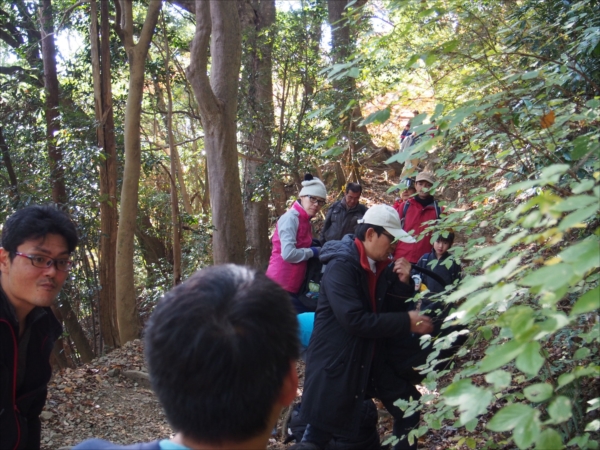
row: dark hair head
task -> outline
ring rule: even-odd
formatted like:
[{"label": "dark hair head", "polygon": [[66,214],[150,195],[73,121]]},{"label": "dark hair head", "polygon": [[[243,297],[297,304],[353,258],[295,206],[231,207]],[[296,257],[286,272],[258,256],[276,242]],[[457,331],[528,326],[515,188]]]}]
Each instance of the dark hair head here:
[{"label": "dark hair head", "polygon": [[314,178],[312,174],[308,173],[307,172],[304,176],[304,181],[309,181],[313,179]]},{"label": "dark hair head", "polygon": [[242,442],[265,431],[291,362],[299,357],[298,323],[287,292],[264,275],[245,267],[230,264],[206,268],[197,272],[186,281],[166,294],[157,306],[148,323],[145,334],[145,351],[153,387],[173,428],[185,436],[198,441],[216,444],[224,442]]},{"label": "dark hair head", "polygon": [[416,193],[416,189],[415,186],[411,185],[412,186],[408,186],[406,190],[408,191],[406,192],[409,192]]},{"label": "dark hair head", "polygon": [[444,238],[441,234],[438,238],[437,241],[441,241],[442,242],[447,243],[451,246],[452,246],[454,241],[455,235],[453,232],[448,232],[448,235],[445,237]]},{"label": "dark hair head", "polygon": [[3,227],[1,239],[1,245],[10,255],[11,262],[12,261],[19,246],[27,240],[36,240],[44,237],[49,234],[56,234],[64,237],[67,244],[68,252],[72,253],[77,245],[78,241],[77,233],[75,225],[67,214],[53,206],[45,205],[32,205],[17,211],[8,218]]},{"label": "dark hair head", "polygon": [[362,187],[360,184],[356,183],[348,183],[346,186],[345,194],[346,192],[346,194],[350,191],[354,192],[355,193],[362,193]]},{"label": "dark hair head", "polygon": [[374,230],[377,234],[377,236],[382,236],[380,235],[384,232],[384,228],[380,226],[368,224],[366,223],[360,223],[362,224],[358,224],[355,230],[355,237],[359,239],[362,242],[364,242],[366,237],[366,232],[367,232],[369,228],[373,228]]}]

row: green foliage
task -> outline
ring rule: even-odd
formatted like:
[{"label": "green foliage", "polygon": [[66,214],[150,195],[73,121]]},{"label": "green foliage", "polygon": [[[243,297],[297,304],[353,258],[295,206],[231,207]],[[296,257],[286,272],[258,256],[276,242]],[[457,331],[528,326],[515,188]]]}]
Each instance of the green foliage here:
[{"label": "green foliage", "polygon": [[[600,65],[593,55],[599,51],[597,1],[472,2],[457,1],[390,1],[388,10],[394,29],[364,39],[364,50],[335,75],[358,67],[360,74],[370,74],[369,87],[380,92],[394,91],[423,77],[429,80],[439,102],[432,112],[419,115],[410,123],[416,132],[426,134],[408,152],[396,155],[387,162],[437,159],[437,176],[443,183],[455,180],[464,188],[472,186],[470,194],[446,206],[448,212],[435,234],[451,228],[467,241],[451,250],[459,260],[468,261],[467,278],[443,300],[454,308],[448,325],[466,325],[483,358],[470,353],[468,347],[459,353],[460,361],[452,370],[453,380],[439,396],[401,405],[408,410],[421,410],[428,428],[439,429],[443,420],[455,420],[466,436],[480,423],[486,423],[489,431],[521,448],[562,448],[567,445],[596,449],[598,422],[586,417],[586,407],[597,407],[592,384],[600,369],[598,325],[593,321],[600,304],[600,162]],[[432,358],[420,369],[427,374],[426,388],[437,388],[437,380],[447,373],[433,370],[438,358]],[[363,123],[383,122],[387,108],[373,113]],[[426,341],[437,351],[448,345],[446,338]],[[434,119],[440,130],[432,136],[425,133]],[[493,438],[476,448],[496,448]],[[498,411],[490,408],[494,403],[504,404]]]}]

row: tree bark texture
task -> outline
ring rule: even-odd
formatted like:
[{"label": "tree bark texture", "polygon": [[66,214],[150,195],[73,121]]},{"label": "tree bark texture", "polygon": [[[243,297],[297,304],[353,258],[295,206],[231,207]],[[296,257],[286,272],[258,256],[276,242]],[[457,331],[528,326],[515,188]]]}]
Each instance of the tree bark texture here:
[{"label": "tree bark texture", "polygon": [[81,362],[85,363],[89,362],[95,357],[90,344],[78,320],[77,316],[73,310],[70,303],[66,298],[61,299],[57,302],[59,310],[63,318],[66,329],[69,334],[69,336],[75,345],[80,356]]},{"label": "tree bark texture", "polygon": [[[334,64],[341,64],[346,63],[348,58],[353,52],[353,43],[350,25],[344,15],[347,6],[352,0],[328,0],[328,20],[331,27],[332,39],[332,55]],[[352,110],[351,116],[347,118],[347,125],[346,125],[348,140],[350,144],[350,160],[354,159],[354,154],[366,148],[375,150],[376,146],[372,141],[370,135],[366,126],[358,126],[358,124],[363,118],[362,112],[358,101]],[[345,94],[342,98],[343,102],[347,103],[352,99],[357,99],[357,89],[354,77],[347,77],[333,82],[334,88]],[[359,6],[365,3],[365,0],[358,0],[353,6]]]},{"label": "tree bark texture", "polygon": [[137,44],[134,45],[132,4],[130,0],[121,0],[121,29],[130,69],[129,88],[125,114],[124,134],[125,148],[125,161],[121,194],[120,219],[117,237],[116,276],[116,300],[120,342],[123,344],[139,337],[139,325],[133,267],[134,243],[138,205],[139,182],[141,166],[141,146],[140,133],[141,109],[143,97],[145,61],[162,5],[162,1],[156,0],[150,2],[142,30]]},{"label": "tree bark texture", "polygon": [[273,33],[264,32],[275,23],[275,0],[250,0],[242,4],[247,7],[240,11],[246,16],[244,21],[246,38],[244,41],[248,47],[244,53],[245,82],[248,91],[246,95],[247,107],[243,108],[244,136],[246,155],[251,157],[242,159],[243,175],[243,201],[247,240],[246,264],[259,269],[267,269],[270,255],[270,246],[268,234],[269,225],[268,192],[267,186],[260,186],[259,176],[263,163],[252,157],[267,158],[271,153],[271,144],[274,122],[272,71]]},{"label": "tree bark texture", "polygon": [[165,62],[166,82],[166,87],[168,103],[167,108],[167,130],[170,153],[170,190],[171,206],[173,261],[173,286],[180,284],[182,271],[181,264],[181,223],[179,219],[179,210],[176,178],[179,178],[182,190],[184,190],[183,179],[179,162],[178,151],[175,145],[173,130],[173,101],[171,89],[170,72],[170,49],[167,37],[164,15],[162,17],[162,23],[164,35],[164,43],[166,54]]},{"label": "tree bark texture", "polygon": [[52,193],[53,202],[61,206],[66,205],[67,197],[65,184],[62,151],[57,145],[57,135],[60,130],[59,109],[59,86],[56,67],[56,52],[54,38],[53,13],[51,0],[42,0],[42,5],[40,9],[41,35],[42,58],[43,62],[45,95],[46,93],[45,106],[46,128],[47,147],[50,160]]},{"label": "tree bark texture", "polygon": [[[232,13],[232,3],[220,0],[196,0],[196,30],[191,46],[190,65],[187,70],[187,76],[193,88],[199,107],[205,134],[205,147],[209,172],[209,182],[213,227],[213,262],[217,264],[229,262],[243,264],[245,260],[246,233],[244,228],[241,192],[239,177],[236,131],[237,96],[238,80],[241,58],[241,39],[239,15]],[[210,78],[207,73],[209,41],[211,59]]]},{"label": "tree bark texture", "polygon": [[[116,194],[117,176],[117,160],[112,103],[111,71],[110,66],[110,36],[108,2],[101,1],[101,33],[98,32],[97,9],[97,0],[91,0],[91,16],[90,37],[92,56],[92,67],[94,87],[95,110],[97,126],[97,139],[101,154],[99,167],[101,200],[100,205],[100,240],[99,263],[99,277],[101,289],[99,293],[99,319],[102,338],[105,349],[109,351],[119,346],[119,335],[116,310],[116,273],[115,269],[117,229],[117,198]],[[101,36],[100,49],[98,43]]]}]

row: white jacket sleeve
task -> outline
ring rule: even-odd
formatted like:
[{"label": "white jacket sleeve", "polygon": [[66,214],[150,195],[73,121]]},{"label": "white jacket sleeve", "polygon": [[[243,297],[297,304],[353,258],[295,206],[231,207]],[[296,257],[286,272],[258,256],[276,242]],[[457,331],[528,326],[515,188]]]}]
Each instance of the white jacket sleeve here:
[{"label": "white jacket sleeve", "polygon": [[296,248],[298,227],[299,227],[299,220],[298,213],[292,209],[282,216],[278,221],[278,232],[281,244],[281,255],[283,260],[289,263],[296,263],[310,259],[313,255],[311,248]]}]

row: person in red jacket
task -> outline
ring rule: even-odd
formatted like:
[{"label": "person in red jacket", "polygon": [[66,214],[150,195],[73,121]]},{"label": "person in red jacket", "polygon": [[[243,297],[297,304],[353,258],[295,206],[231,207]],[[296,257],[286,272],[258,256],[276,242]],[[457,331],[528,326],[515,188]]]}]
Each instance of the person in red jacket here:
[{"label": "person in red jacket", "polygon": [[393,206],[399,214],[404,230],[408,232],[413,231],[413,236],[417,239],[417,243],[411,243],[399,242],[395,250],[394,259],[403,257],[413,264],[417,263],[422,255],[431,252],[433,247],[431,240],[431,233],[427,233],[419,240],[419,236],[425,228],[431,225],[426,222],[438,219],[442,211],[433,197],[429,192],[435,182],[434,175],[430,172],[422,172],[417,175],[415,184],[417,195],[404,202],[400,201],[396,201]]}]

